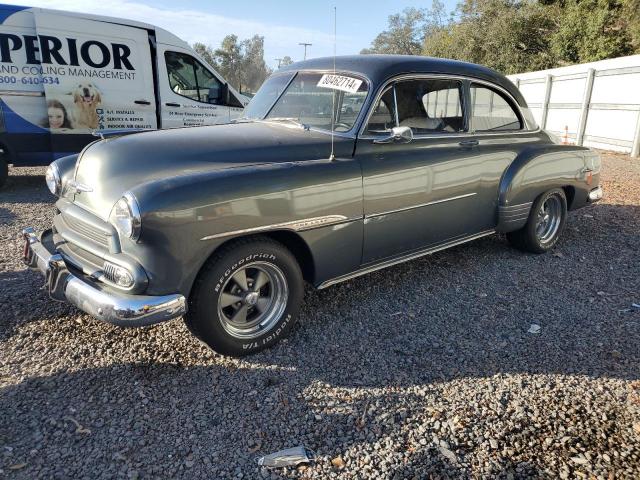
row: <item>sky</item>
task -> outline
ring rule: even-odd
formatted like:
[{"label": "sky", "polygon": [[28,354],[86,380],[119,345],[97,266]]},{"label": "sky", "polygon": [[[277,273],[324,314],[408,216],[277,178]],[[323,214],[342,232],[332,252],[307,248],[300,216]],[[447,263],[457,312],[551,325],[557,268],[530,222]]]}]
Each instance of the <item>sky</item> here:
[{"label": "sky", "polygon": [[[166,29],[189,43],[200,42],[210,45],[215,49],[227,34],[236,34],[241,39],[249,38],[256,34],[265,36],[265,61],[273,68],[278,65],[276,59],[288,55],[295,61],[303,59],[303,47],[297,44],[301,42],[312,43],[307,52],[307,58],[333,55],[333,6],[337,6],[337,35],[336,50],[338,55],[359,53],[361,49],[368,47],[377,34],[386,29],[388,16],[401,11],[407,7],[431,7],[431,1],[390,0],[378,0],[339,2],[329,2],[317,0],[245,0],[241,1],[173,0],[36,0],[11,1],[3,0],[3,3],[49,8],[126,18],[150,23]],[[455,7],[456,0],[443,0],[450,11]]]}]

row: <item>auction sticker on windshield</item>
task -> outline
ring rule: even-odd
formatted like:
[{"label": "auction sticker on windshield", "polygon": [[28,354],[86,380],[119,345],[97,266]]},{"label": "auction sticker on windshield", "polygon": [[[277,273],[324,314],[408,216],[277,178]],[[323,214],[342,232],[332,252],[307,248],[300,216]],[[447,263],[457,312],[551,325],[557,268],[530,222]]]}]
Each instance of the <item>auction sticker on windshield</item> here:
[{"label": "auction sticker on windshield", "polygon": [[344,91],[346,92],[353,93],[357,92],[363,81],[352,77],[332,74],[324,74],[317,84],[318,87]]}]

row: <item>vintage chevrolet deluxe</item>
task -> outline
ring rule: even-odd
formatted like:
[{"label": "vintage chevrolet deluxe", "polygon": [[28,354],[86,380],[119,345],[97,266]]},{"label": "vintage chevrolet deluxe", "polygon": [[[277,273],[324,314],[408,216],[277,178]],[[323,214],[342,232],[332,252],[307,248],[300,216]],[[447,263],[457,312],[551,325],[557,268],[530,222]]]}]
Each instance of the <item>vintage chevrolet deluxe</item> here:
[{"label": "vintage chevrolet deluxe", "polygon": [[187,326],[197,337],[222,354],[243,355],[269,347],[290,332],[302,301],[304,281],[321,288],[497,232],[503,232],[516,248],[541,254],[555,246],[570,211],[601,199],[599,156],[585,147],[563,145],[535,124],[520,91],[502,75],[479,65],[424,57],[371,55],[316,59],[284,67],[269,77],[235,124],[147,132],[97,140],[77,155],[57,160],[48,168],[46,182],[58,199],[52,228],[40,234],[25,228],[25,263],[44,272],[51,298],[67,301],[95,317],[120,326],[144,326],[184,316]]}]

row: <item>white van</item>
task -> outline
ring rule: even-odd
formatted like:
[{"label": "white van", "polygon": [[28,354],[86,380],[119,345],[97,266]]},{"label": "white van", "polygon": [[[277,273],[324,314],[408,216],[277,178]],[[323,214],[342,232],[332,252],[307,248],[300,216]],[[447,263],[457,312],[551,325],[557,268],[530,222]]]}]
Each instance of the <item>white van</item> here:
[{"label": "white van", "polygon": [[45,165],[59,157],[78,152],[100,132],[153,129],[226,123],[240,114],[249,100],[237,92],[183,41],[169,32],[152,25],[121,19],[36,8],[0,5],[0,178],[0,187],[6,177],[8,163],[16,166]]}]

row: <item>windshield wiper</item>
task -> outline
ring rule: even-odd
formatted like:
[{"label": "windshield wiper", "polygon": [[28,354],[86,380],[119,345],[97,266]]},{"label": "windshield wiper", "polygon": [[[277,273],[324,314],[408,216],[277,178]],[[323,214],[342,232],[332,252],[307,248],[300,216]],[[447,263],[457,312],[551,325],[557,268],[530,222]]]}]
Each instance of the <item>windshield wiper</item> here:
[{"label": "windshield wiper", "polygon": [[310,130],[310,126],[293,117],[268,117],[263,120],[266,121],[287,121],[295,124],[301,127],[305,130]]}]

